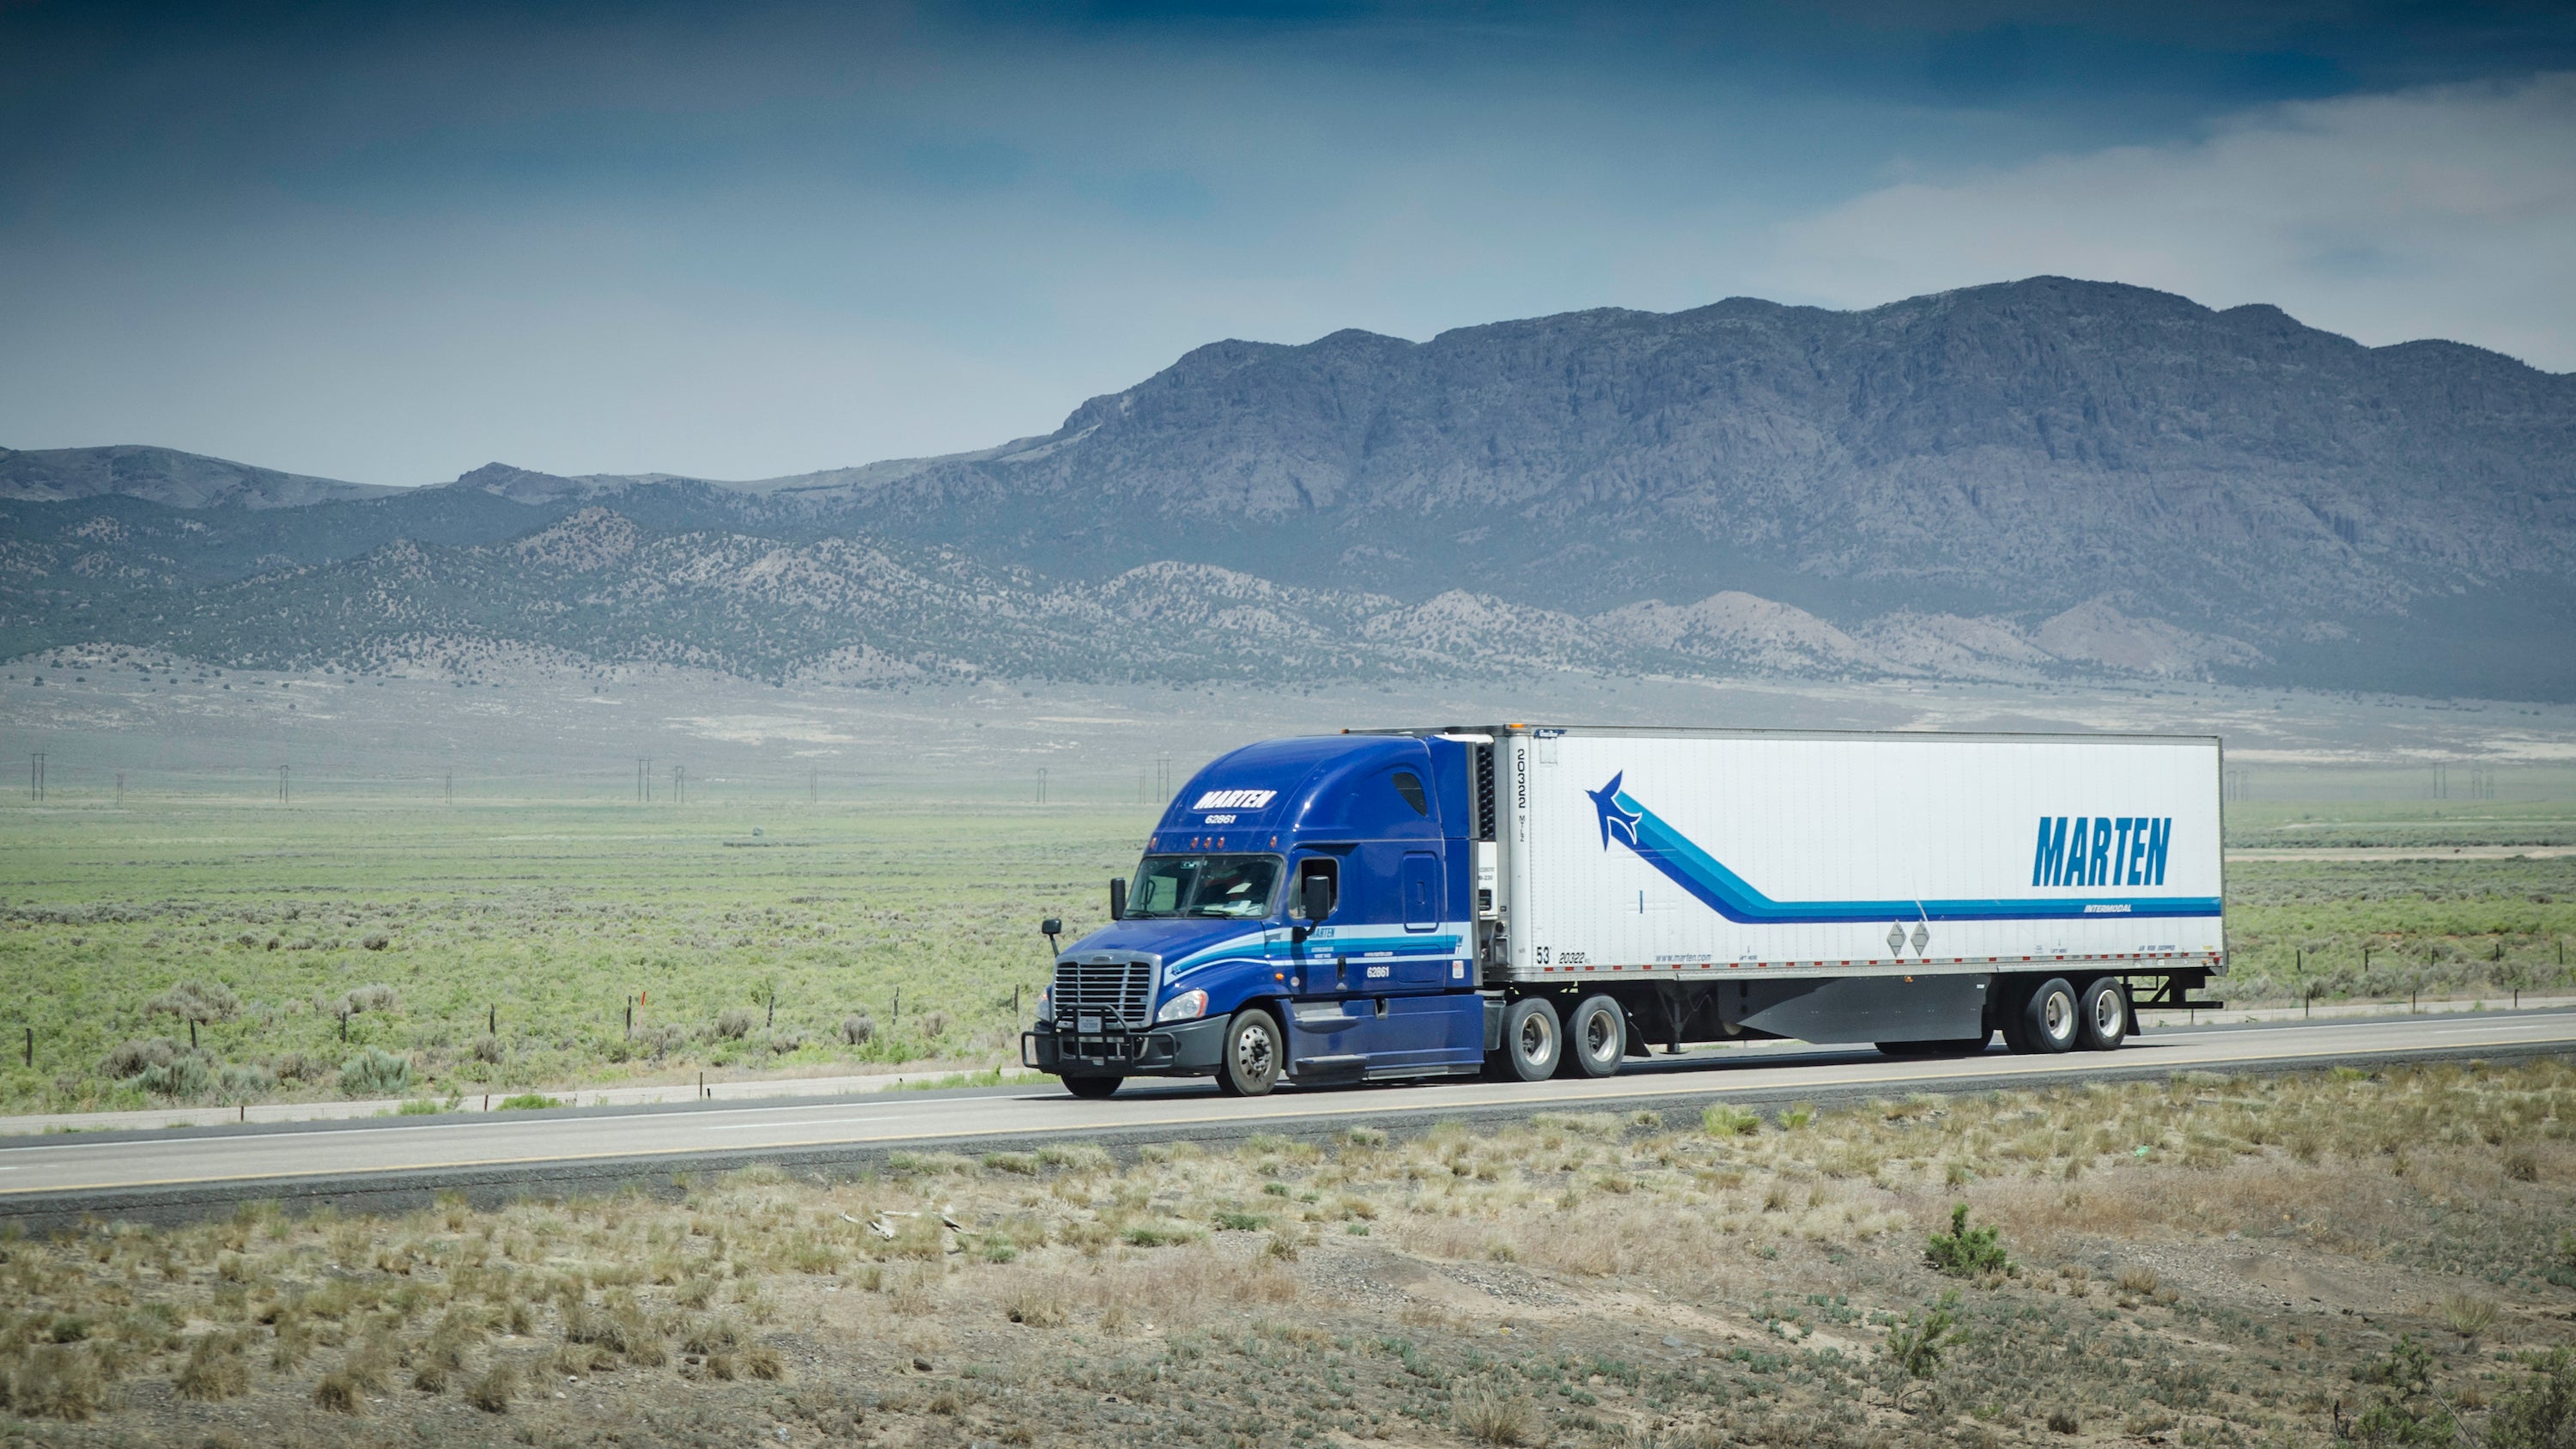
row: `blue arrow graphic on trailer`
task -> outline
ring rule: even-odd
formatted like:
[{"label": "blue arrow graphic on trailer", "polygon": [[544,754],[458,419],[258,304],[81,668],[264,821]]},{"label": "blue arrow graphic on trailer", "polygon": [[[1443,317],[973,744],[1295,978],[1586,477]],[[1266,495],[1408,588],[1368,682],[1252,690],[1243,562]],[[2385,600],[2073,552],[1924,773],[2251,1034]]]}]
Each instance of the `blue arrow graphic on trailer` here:
[{"label": "blue arrow graphic on trailer", "polygon": [[2220,916],[2222,903],[2216,897],[2128,896],[2022,899],[1778,901],[1763,894],[1623,789],[1624,770],[1598,791],[1585,791],[1599,814],[1603,849],[1618,841],[1694,897],[1729,920],[1755,924],[1871,923],[1892,919],[1942,921],[2081,919]]}]

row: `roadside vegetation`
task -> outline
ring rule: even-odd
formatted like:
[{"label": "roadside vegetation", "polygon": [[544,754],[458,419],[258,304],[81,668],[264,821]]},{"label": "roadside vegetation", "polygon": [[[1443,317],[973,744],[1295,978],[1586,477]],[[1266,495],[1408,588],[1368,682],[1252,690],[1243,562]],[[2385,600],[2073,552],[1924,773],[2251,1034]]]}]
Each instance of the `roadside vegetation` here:
[{"label": "roadside vegetation", "polygon": [[861,810],[764,810],[757,836],[730,811],[519,806],[448,809],[138,805],[119,813],[11,811],[0,836],[1,1113],[328,1097],[424,1098],[771,1073],[986,1069],[1007,1058],[1049,972],[1041,916],[1087,931],[1105,909],[1105,879],[1130,865],[1144,811],[1090,806],[1019,809],[914,803]]},{"label": "roadside vegetation", "polygon": [[164,1230],[123,1222],[0,1244],[0,1432],[27,1443],[820,1444],[1366,1443],[1609,1446],[2148,1443],[2558,1444],[2576,1427],[2576,1264],[2565,1228],[2576,1202],[2576,1065],[2556,1062],[2076,1087],[1726,1119],[1679,1113],[1541,1115],[1507,1128],[1450,1124],[1398,1141],[1372,1129],[1152,1146],[1125,1160],[1090,1144],[982,1155],[909,1152],[833,1182],[759,1169],[617,1196],[349,1218],[250,1205],[217,1222]]},{"label": "roadside vegetation", "polygon": [[[766,808],[752,826],[732,807],[511,805],[400,809],[324,802],[291,808],[137,799],[122,810],[0,810],[0,1107],[0,1114],[351,1097],[425,1102],[560,1094],[587,1087],[774,1074],[904,1071],[937,1077],[1009,1063],[1048,971],[1039,918],[1063,917],[1070,939],[1100,922],[1107,877],[1129,868],[1149,810],[1095,805],[1018,808],[917,801],[853,809]],[[2234,973],[2218,990],[2232,1005],[2570,991],[2576,920],[2576,856],[2495,859],[2237,861],[2228,872]],[[2566,833],[2535,806],[2481,820],[2337,825],[2332,810],[2282,807],[2239,826],[2240,846],[2376,840],[2438,827],[2450,839],[2528,844]]]}]

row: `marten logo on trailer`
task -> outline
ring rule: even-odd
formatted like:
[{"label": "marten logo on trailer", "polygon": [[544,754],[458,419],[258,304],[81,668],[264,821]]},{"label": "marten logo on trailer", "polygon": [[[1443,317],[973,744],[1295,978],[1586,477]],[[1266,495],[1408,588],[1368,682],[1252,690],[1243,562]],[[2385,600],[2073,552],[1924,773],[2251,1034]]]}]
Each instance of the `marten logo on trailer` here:
[{"label": "marten logo on trailer", "polygon": [[1203,793],[1189,808],[1195,811],[1228,810],[1258,810],[1264,808],[1275,796],[1276,792],[1271,790],[1214,790]]},{"label": "marten logo on trailer", "polygon": [[2172,817],[2040,817],[2031,883],[2032,887],[2163,886],[2172,832]]}]

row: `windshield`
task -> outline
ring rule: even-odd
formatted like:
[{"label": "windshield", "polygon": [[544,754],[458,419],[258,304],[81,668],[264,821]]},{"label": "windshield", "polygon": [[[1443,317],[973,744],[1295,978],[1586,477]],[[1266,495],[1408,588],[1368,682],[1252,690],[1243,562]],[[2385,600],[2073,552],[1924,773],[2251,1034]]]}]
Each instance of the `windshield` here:
[{"label": "windshield", "polygon": [[1147,855],[1140,863],[1126,907],[1127,918],[1207,918],[1264,919],[1271,913],[1271,901],[1282,863],[1279,857],[1263,855]]}]

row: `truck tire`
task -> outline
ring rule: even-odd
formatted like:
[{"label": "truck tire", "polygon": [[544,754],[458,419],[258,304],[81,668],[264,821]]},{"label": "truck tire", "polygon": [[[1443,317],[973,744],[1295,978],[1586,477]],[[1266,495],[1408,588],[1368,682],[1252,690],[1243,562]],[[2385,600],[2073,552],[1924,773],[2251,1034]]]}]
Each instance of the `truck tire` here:
[{"label": "truck tire", "polygon": [[1063,1077],[1063,1084],[1070,1093],[1079,1098],[1098,1100],[1107,1098],[1114,1094],[1123,1081],[1123,1077],[1113,1076]]},{"label": "truck tire", "polygon": [[1237,1096],[1260,1096],[1269,1093],[1282,1075],[1283,1044],[1278,1024],[1267,1012],[1255,1007],[1238,1012],[1228,1024],[1216,1078],[1221,1093]]},{"label": "truck tire", "polygon": [[1550,1077],[1556,1071],[1562,1046],[1562,1033],[1555,1007],[1544,998],[1532,997],[1515,1001],[1505,1012],[1500,1050],[1500,1074],[1508,1080],[1537,1081]]},{"label": "truck tire", "polygon": [[1596,994],[1579,1001],[1565,1023],[1565,1046],[1561,1049],[1557,1075],[1600,1078],[1616,1074],[1626,1053],[1625,1014],[1617,1002],[1605,995]]},{"label": "truck tire", "polygon": [[2123,979],[2115,977],[2100,977],[2089,983],[2079,997],[2079,1010],[2081,1045],[2088,1050],[2108,1051],[2117,1049],[2125,1042],[2129,1019],[2129,1006]]},{"label": "truck tire", "polygon": [[2063,978],[2048,978],[2033,988],[2017,1016],[2021,1044],[2018,1049],[2027,1054],[2059,1054],[2071,1050],[2079,1041],[2081,1014],[2074,988]]}]

